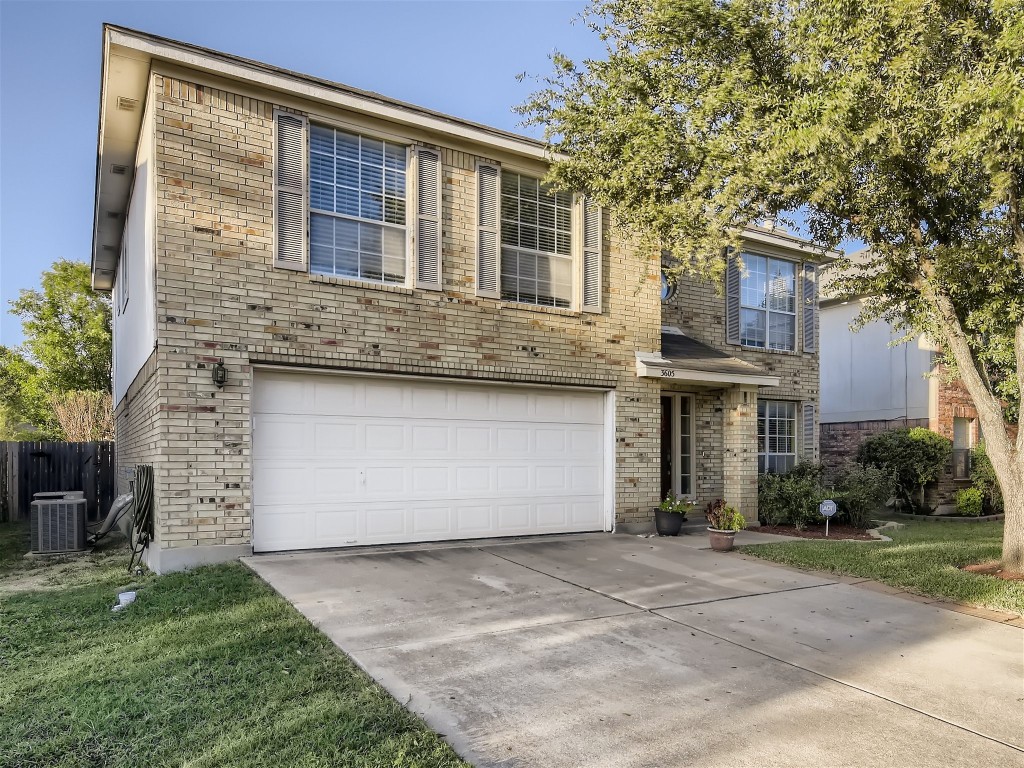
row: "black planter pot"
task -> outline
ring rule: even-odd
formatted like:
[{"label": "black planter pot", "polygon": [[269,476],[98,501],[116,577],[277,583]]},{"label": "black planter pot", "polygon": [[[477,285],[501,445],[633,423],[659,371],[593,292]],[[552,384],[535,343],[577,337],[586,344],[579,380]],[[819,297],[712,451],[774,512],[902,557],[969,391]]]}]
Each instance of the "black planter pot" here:
[{"label": "black planter pot", "polygon": [[684,515],[676,513],[666,512],[656,508],[655,515],[656,530],[659,536],[674,536],[678,535],[682,525],[686,520]]}]

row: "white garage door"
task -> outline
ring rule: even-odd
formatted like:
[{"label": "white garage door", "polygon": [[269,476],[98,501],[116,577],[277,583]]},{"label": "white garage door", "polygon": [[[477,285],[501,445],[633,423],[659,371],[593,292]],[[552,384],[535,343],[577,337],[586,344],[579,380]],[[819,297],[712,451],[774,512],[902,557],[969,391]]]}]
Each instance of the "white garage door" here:
[{"label": "white garage door", "polygon": [[510,387],[403,379],[260,371],[256,376],[254,396],[253,539],[255,551],[265,551],[549,533],[603,530],[606,518],[605,477],[604,394],[567,389]]}]

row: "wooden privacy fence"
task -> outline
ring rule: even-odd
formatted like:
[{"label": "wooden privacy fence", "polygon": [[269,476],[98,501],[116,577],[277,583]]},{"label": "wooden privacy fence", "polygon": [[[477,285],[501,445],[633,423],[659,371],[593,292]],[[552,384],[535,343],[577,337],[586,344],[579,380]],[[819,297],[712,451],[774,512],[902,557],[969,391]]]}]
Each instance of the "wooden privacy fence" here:
[{"label": "wooden privacy fence", "polygon": [[28,519],[33,494],[50,491],[83,491],[87,500],[88,521],[97,521],[105,515],[116,494],[114,442],[0,442],[0,521],[14,521]]}]

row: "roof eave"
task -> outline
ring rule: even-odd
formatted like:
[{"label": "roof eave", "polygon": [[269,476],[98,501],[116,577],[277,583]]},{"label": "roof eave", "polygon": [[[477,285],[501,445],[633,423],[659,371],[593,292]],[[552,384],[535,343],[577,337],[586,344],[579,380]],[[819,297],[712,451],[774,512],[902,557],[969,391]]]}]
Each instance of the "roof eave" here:
[{"label": "roof eave", "polygon": [[765,374],[752,365],[751,373],[717,372],[695,370],[686,366],[684,362],[667,359],[655,354],[636,353],[637,375],[641,378],[656,378],[717,387],[741,385],[766,386],[779,386],[782,378]]},{"label": "roof eave", "polygon": [[741,234],[741,238],[745,241],[765,244],[793,251],[798,251],[805,257],[810,257],[819,262],[825,264],[833,262],[842,256],[841,251],[826,249],[813,241],[780,231],[772,231],[759,228],[746,227]]}]

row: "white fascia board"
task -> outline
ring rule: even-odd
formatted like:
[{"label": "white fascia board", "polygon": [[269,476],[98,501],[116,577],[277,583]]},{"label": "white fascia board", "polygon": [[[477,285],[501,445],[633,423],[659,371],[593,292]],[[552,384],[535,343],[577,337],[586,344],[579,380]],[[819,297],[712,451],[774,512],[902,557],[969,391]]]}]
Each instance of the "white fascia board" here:
[{"label": "white fascia board", "polygon": [[741,236],[745,242],[764,244],[787,250],[800,252],[804,258],[810,257],[823,263],[828,263],[836,260],[842,255],[839,251],[827,250],[810,241],[787,234],[766,231],[749,228],[742,231]]},{"label": "white fascia board", "polygon": [[297,95],[346,110],[369,115],[400,124],[411,125],[547,162],[559,156],[548,151],[543,143],[483,126],[479,126],[411,105],[405,105],[382,96],[375,98],[313,81],[300,75],[257,62],[247,62],[225,54],[221,56],[188,45],[151,37],[132,34],[112,27],[109,31],[111,44],[138,51],[155,59],[177,63],[183,66],[270,89]]},{"label": "white fascia board", "polygon": [[778,377],[761,374],[745,374],[723,373],[692,370],[657,355],[647,355],[637,352],[636,357],[638,377],[663,379],[704,384],[713,384],[728,385],[742,384],[760,386],[779,386],[782,380]]}]

